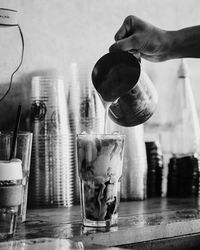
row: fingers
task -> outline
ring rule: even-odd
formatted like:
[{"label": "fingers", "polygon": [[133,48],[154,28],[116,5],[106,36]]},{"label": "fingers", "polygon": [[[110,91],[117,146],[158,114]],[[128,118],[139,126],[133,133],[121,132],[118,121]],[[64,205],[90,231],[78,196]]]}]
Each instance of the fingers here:
[{"label": "fingers", "polygon": [[115,38],[115,42],[116,41],[123,39],[126,35],[126,29],[124,25],[122,25],[115,35],[114,40]]},{"label": "fingers", "polygon": [[110,52],[118,50],[129,51],[133,50],[136,51],[138,50],[141,45],[137,40],[139,40],[133,35],[131,36],[130,36],[121,40],[117,41],[112,45],[110,46],[109,50]]},{"label": "fingers", "polygon": [[133,15],[129,15],[131,16],[127,16],[124,21],[122,25],[119,29],[115,35],[115,41],[117,41],[127,37],[133,34],[134,33],[136,24],[141,22],[141,20],[137,17]]},{"label": "fingers", "polygon": [[138,40],[134,33],[136,24],[139,19],[136,17],[132,15],[126,17],[122,25],[115,35],[115,40],[116,42],[112,45],[111,46],[109,50],[112,51],[121,50],[126,51],[135,50],[137,51],[140,45],[137,40]]},{"label": "fingers", "polygon": [[129,16],[127,17],[126,17],[122,25],[119,29],[115,35],[115,41],[117,41],[127,37],[133,32],[132,27],[133,29],[134,18],[133,16]]},{"label": "fingers", "polygon": [[135,56],[138,60],[140,63],[141,61],[141,53],[137,51],[132,51],[134,50],[130,51],[129,52]]}]

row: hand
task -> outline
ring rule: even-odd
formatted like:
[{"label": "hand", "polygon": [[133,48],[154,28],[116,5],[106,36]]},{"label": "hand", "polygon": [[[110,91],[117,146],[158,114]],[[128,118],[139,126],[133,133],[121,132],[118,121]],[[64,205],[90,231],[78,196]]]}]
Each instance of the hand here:
[{"label": "hand", "polygon": [[144,21],[135,16],[128,16],[124,21],[122,25],[118,31],[115,36],[115,43],[108,49],[112,52],[118,50],[128,51],[134,54],[140,53],[141,57],[153,62],[163,61],[167,59],[167,50],[169,46],[169,40],[167,35],[167,31],[160,29],[156,27],[151,24]]}]

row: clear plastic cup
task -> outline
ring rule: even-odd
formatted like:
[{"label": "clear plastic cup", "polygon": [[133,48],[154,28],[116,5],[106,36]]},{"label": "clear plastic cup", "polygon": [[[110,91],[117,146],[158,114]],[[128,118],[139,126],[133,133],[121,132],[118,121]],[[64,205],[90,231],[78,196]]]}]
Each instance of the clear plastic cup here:
[{"label": "clear plastic cup", "polygon": [[78,169],[80,184],[80,197],[82,216],[82,222],[84,226],[97,227],[104,227],[116,225],[118,222],[118,211],[120,200],[120,180],[122,173],[124,145],[124,136],[119,134],[104,134],[100,135],[94,134],[79,134],[77,137],[77,153]]},{"label": "clear plastic cup", "polygon": [[33,135],[33,145],[31,161],[31,169],[29,194],[28,207],[32,208],[51,207],[68,207],[72,206],[73,202],[74,180],[74,171],[73,166],[71,162],[71,153],[69,143],[69,134],[63,134],[59,135],[56,134],[52,135]]},{"label": "clear plastic cup", "polygon": [[[15,157],[16,158],[20,159],[22,162],[22,167],[23,177],[22,184],[23,188],[22,199],[22,204],[20,205],[19,214],[20,219],[23,223],[26,219],[27,204],[28,192],[28,188],[30,169],[31,154],[32,148],[32,134],[31,132],[23,131],[19,131],[16,140],[16,152],[14,153]],[[13,136],[13,132],[0,132],[0,160],[9,160],[12,144]]]},{"label": "clear plastic cup", "polygon": [[32,88],[31,89],[31,125],[34,135],[64,134],[69,133],[69,129],[68,112],[64,84],[64,80],[62,76],[33,76],[31,84]]},{"label": "clear plastic cup", "polygon": [[0,241],[8,238],[13,237],[14,233],[15,233],[20,209],[22,202],[22,162],[18,159],[14,159],[10,161],[0,161],[0,192],[1,196],[0,201]]}]

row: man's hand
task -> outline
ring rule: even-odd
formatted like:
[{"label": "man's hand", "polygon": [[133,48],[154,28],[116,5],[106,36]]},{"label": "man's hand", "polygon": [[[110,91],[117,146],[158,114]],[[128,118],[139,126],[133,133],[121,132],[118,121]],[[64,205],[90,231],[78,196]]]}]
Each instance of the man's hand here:
[{"label": "man's hand", "polygon": [[135,16],[128,16],[124,21],[122,25],[118,31],[115,36],[115,43],[110,47],[110,51],[114,51],[119,50],[128,51],[134,53],[140,53],[141,57],[154,62],[162,61],[166,60],[166,53],[168,46],[167,32],[156,27],[151,24],[144,21]]}]

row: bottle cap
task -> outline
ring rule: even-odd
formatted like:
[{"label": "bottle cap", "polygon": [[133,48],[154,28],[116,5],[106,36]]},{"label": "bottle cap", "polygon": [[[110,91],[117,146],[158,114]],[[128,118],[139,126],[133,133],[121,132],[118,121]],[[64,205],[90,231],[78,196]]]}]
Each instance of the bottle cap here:
[{"label": "bottle cap", "polygon": [[181,78],[189,77],[189,69],[187,64],[185,60],[183,59],[182,58],[178,71],[178,77]]},{"label": "bottle cap", "polygon": [[0,181],[13,180],[18,180],[22,179],[22,161],[18,159],[13,159],[10,161],[0,161]]}]

